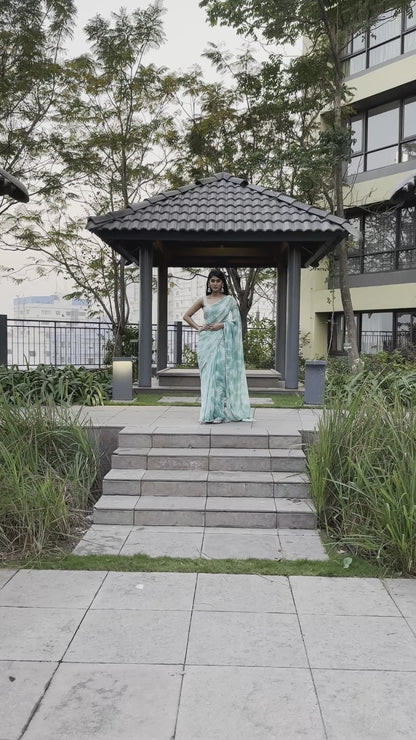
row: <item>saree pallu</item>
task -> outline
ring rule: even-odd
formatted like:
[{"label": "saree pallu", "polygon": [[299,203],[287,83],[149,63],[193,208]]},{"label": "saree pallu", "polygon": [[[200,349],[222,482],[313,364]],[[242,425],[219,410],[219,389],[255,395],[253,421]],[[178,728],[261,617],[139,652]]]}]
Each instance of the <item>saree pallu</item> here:
[{"label": "saree pallu", "polygon": [[200,422],[206,422],[220,420],[227,422],[244,420],[250,421],[250,408],[243,352],[240,313],[236,302],[232,296],[226,296],[214,304],[209,306],[204,299],[204,320],[206,324],[223,323],[225,328],[217,331],[204,331],[200,332],[197,352],[201,386],[201,403]]}]

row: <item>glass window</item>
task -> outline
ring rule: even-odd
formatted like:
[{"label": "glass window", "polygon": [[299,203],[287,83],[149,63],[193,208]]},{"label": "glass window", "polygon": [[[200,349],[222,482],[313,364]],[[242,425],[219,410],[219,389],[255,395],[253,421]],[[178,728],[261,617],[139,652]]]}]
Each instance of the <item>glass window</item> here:
[{"label": "glass window", "polygon": [[392,312],[370,312],[361,314],[361,351],[367,354],[374,354],[383,350],[388,350],[392,348],[393,340],[393,316]]},{"label": "glass window", "polygon": [[351,149],[352,153],[362,152],[364,148],[363,143],[363,120],[362,116],[356,118],[352,118],[351,123]]},{"label": "glass window", "polygon": [[395,212],[383,212],[367,215],[365,219],[364,234],[365,232],[364,243],[365,253],[368,254],[376,252],[387,252],[395,249],[396,237],[396,216]]},{"label": "glass window", "polygon": [[355,35],[352,40],[352,52],[355,53],[366,49],[366,35],[365,33],[361,33],[356,35]]},{"label": "glass window", "polygon": [[396,344],[400,347],[407,346],[411,344],[416,346],[416,311],[403,313],[401,312],[396,314],[396,338],[397,336]]},{"label": "glass window", "polygon": [[416,136],[416,98],[412,98],[404,101],[403,112],[403,138],[407,138],[412,136]]},{"label": "glass window", "polygon": [[386,105],[379,106],[369,111],[368,118],[368,150],[373,150],[393,144],[397,143],[399,138],[399,102]]},{"label": "glass window", "polygon": [[401,146],[401,161],[405,162],[416,157],[416,141],[412,142],[407,142]]},{"label": "glass window", "polygon": [[406,53],[415,49],[416,49],[416,32],[412,32],[405,35],[404,40],[404,46],[403,50],[405,54]]},{"label": "glass window", "polygon": [[409,15],[405,14],[405,27],[406,29],[415,27],[416,25],[416,2],[412,2],[410,10]]},{"label": "glass window", "polygon": [[371,47],[389,40],[401,34],[401,14],[394,15],[394,11],[388,11],[377,19],[377,22],[370,28],[369,45]]},{"label": "glass window", "polygon": [[403,208],[400,212],[400,239],[398,261],[398,269],[408,269],[416,267],[416,209],[414,208]]},{"label": "glass window", "polygon": [[362,154],[357,157],[352,158],[348,165],[347,172],[348,175],[353,175],[364,171],[364,158]]},{"label": "glass window", "polygon": [[369,67],[370,67],[380,64],[401,55],[401,42],[400,38],[398,38],[383,44],[372,49],[370,49],[369,56]]},{"label": "glass window", "polygon": [[338,353],[343,351],[344,343],[344,314],[335,314],[337,315],[332,315],[329,321],[329,349],[330,353]]},{"label": "glass window", "polygon": [[349,62],[348,67],[348,71],[346,71],[346,75],[351,75],[356,74],[366,69],[366,57],[365,53],[363,53],[350,58],[348,61]]},{"label": "glass window", "polygon": [[372,152],[367,155],[367,170],[370,170],[394,164],[398,162],[398,146],[388,148],[379,150],[375,152]]}]

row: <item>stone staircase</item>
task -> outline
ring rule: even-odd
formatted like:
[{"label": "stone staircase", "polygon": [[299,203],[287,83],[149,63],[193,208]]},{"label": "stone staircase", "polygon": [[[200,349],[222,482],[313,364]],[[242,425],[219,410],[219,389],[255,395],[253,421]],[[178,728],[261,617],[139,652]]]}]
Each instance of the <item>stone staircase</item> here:
[{"label": "stone staircase", "polygon": [[103,480],[103,494],[94,507],[94,524],[114,524],[148,526],[169,526],[280,529],[316,529],[316,513],[309,497],[309,486],[300,434],[271,433],[266,429],[252,429],[249,424],[225,424],[221,425],[198,425],[175,432],[174,427],[154,431],[140,427],[125,427],[119,434],[119,446],[112,455],[112,468]]}]

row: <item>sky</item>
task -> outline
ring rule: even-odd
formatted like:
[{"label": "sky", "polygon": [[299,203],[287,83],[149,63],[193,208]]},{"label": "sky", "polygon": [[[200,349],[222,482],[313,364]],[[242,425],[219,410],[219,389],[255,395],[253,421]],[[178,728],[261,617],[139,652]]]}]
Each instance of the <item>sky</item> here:
[{"label": "sky", "polygon": [[[164,0],[164,26],[166,42],[160,49],[154,52],[154,59],[149,55],[148,60],[177,71],[189,69],[196,64],[202,67],[206,78],[213,74],[208,61],[200,57],[209,42],[220,43],[234,51],[243,48],[244,41],[232,28],[217,27],[211,28],[205,20],[205,11],[199,7],[198,0]],[[73,40],[68,47],[68,52],[71,56],[86,52],[88,48],[83,28],[88,20],[98,14],[106,18],[124,6],[129,13],[138,8],[144,8],[151,4],[148,0],[84,0],[77,0],[77,25]],[[0,274],[0,313],[13,317],[13,299],[17,297],[55,294],[69,291],[69,284],[54,274],[49,278],[37,278],[34,274],[17,287],[7,276]],[[1,264],[17,269],[24,263],[24,255],[10,253],[1,258]]]}]

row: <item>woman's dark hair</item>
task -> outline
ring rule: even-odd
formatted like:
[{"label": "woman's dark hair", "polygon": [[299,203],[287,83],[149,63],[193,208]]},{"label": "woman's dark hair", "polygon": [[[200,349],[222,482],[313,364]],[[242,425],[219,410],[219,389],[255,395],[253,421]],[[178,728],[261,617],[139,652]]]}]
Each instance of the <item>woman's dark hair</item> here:
[{"label": "woman's dark hair", "polygon": [[206,295],[210,295],[211,291],[209,284],[211,277],[216,277],[222,280],[222,290],[224,295],[228,295],[229,293],[228,287],[224,273],[219,270],[214,268],[209,272],[206,285]]}]

